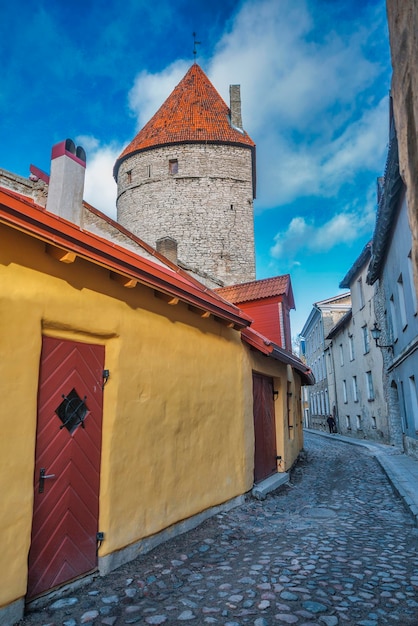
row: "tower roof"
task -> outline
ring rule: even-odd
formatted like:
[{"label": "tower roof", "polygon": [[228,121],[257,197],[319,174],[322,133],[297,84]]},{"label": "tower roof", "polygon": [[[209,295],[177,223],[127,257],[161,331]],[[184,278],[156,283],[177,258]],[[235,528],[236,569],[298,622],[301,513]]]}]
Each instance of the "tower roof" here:
[{"label": "tower roof", "polygon": [[186,74],[170,95],[151,119],[140,131],[118,158],[115,164],[114,171],[115,178],[121,162],[131,154],[159,146],[182,143],[225,143],[246,146],[253,149],[255,144],[245,131],[232,126],[230,120],[230,110],[198,64],[193,64]]}]

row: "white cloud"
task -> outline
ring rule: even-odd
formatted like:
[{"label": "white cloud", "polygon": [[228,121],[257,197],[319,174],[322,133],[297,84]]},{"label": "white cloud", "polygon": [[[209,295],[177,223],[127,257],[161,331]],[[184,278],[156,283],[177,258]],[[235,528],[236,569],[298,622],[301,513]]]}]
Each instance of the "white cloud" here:
[{"label": "white cloud", "polygon": [[[303,197],[337,197],[342,187],[348,184],[355,186],[358,175],[383,170],[387,128],[387,98],[383,97],[389,88],[388,59],[382,61],[382,54],[376,54],[374,59],[367,55],[368,46],[378,47],[385,18],[384,11],[358,24],[333,23],[332,11],[339,7],[331,3],[327,17],[315,3],[304,0],[249,0],[242,4],[218,44],[212,57],[200,63],[226,102],[230,83],[241,84],[241,90],[244,127],[257,144],[257,189],[256,212],[287,205]],[[137,131],[148,122],[189,68],[190,61],[178,60],[156,74],[144,71],[138,74],[128,96],[129,107],[137,120]],[[111,173],[116,152],[99,146],[93,150],[89,179],[98,181],[101,166]],[[351,212],[339,208],[338,213],[328,219],[328,227],[321,226],[324,236],[338,230]],[[105,202],[109,191],[103,192],[100,180],[97,204]]]},{"label": "white cloud", "polygon": [[87,157],[84,195],[84,199],[98,209],[114,219],[116,218],[116,183],[112,174],[115,161],[122,151],[123,146],[101,146],[97,139],[93,137],[82,136],[77,138],[77,143],[83,146],[86,151]]},{"label": "white cloud", "polygon": [[314,218],[309,219],[299,216],[293,217],[287,227],[275,235],[274,244],[270,250],[271,257],[275,259],[293,259],[293,266],[302,264],[296,260],[297,256],[309,252],[317,254],[325,253],[335,248],[351,244],[360,238],[371,234],[375,218],[376,196],[376,189],[373,183],[368,189],[363,203],[357,200],[351,205],[347,206],[341,211],[331,216],[321,224],[318,224]]},{"label": "white cloud", "polygon": [[174,88],[181,80],[189,68],[189,64],[185,61],[179,60],[167,67],[161,72],[157,74],[152,74],[144,70],[139,73],[135,79],[134,84],[129,93],[128,98],[130,109],[137,118],[137,129],[140,130],[151,118],[155,114]]},{"label": "white cloud", "polygon": [[[382,75],[382,60],[370,61],[364,52],[368,41],[376,42],[378,30],[382,26],[377,19],[350,29],[349,34],[330,30],[318,35],[316,5],[305,0],[250,0],[243,4],[216,47],[213,57],[202,64],[216,88],[227,102],[229,83],[240,83],[244,126],[257,144],[258,197],[255,210],[288,204],[298,197],[310,195],[334,195],[342,183],[354,178],[357,172],[375,168],[382,159],[385,145],[387,100],[372,98],[370,89]],[[129,95],[129,104],[140,129],[151,118],[188,69],[190,63],[180,59],[157,74],[142,71],[137,77]],[[381,88],[384,94],[388,86]]]}]

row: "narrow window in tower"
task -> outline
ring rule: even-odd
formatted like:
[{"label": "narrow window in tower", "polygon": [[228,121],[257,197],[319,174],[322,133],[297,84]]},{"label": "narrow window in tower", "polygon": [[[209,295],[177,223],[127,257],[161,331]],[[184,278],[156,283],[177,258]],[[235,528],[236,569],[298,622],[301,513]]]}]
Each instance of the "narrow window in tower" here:
[{"label": "narrow window in tower", "polygon": [[178,160],[176,159],[170,159],[169,162],[169,172],[172,176],[173,175],[178,173]]},{"label": "narrow window in tower", "polygon": [[128,184],[132,183],[132,170],[130,170],[126,172],[126,179]]},{"label": "narrow window in tower", "polygon": [[231,211],[232,210],[234,209],[234,205],[232,203],[230,206]]},{"label": "narrow window in tower", "polygon": [[145,176],[148,178],[152,177],[151,176],[151,165],[146,165],[145,168]]}]

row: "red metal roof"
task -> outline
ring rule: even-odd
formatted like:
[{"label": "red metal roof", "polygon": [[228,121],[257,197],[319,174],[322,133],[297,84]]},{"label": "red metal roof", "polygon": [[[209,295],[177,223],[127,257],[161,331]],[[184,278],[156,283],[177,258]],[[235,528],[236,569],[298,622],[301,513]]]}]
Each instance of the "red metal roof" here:
[{"label": "red metal roof", "polygon": [[245,131],[241,132],[230,125],[230,110],[199,65],[194,64],[160,108],[117,159],[114,170],[115,178],[120,164],[125,158],[134,153],[157,146],[180,143],[200,142],[204,143],[208,142],[236,144],[254,148],[255,144]]},{"label": "red metal roof", "polygon": [[116,244],[110,242],[92,233],[83,230],[75,224],[47,211],[28,197],[4,188],[0,188],[0,222],[10,226],[53,245],[75,253],[82,258],[120,274],[128,277],[156,290],[176,297],[189,305],[208,311],[216,317],[232,324],[237,328],[243,328],[251,323],[252,318],[232,304],[229,304],[215,293],[203,285],[192,279],[184,272],[180,273],[168,267],[164,267]]},{"label": "red metal roof", "polygon": [[235,304],[279,296],[289,296],[289,307],[294,308],[293,296],[291,287],[290,274],[285,275],[224,287],[215,290],[216,292],[228,301]]},{"label": "red metal roof", "polygon": [[302,379],[303,385],[312,385],[315,383],[315,379],[310,368],[305,365],[299,358],[272,342],[249,326],[241,331],[241,337],[242,341],[254,349],[262,353],[266,356],[291,366],[298,371]]},{"label": "red metal roof", "polygon": [[[213,291],[202,285],[178,268],[163,267],[92,233],[84,231],[76,225],[47,211],[30,198],[16,192],[0,187],[0,222],[55,246],[74,252],[79,256],[93,263],[135,279],[142,284],[161,292],[175,296],[189,305],[209,311],[217,319],[225,320],[237,329],[241,329],[242,341],[254,349],[277,360],[290,365],[299,371],[305,384],[313,384],[313,377],[311,372],[298,358],[287,352],[252,329],[248,327],[252,320],[244,311],[225,301]],[[101,212],[88,205],[88,209],[101,216]],[[158,259],[163,256],[156,253]],[[134,238],[140,244],[140,239]]]}]

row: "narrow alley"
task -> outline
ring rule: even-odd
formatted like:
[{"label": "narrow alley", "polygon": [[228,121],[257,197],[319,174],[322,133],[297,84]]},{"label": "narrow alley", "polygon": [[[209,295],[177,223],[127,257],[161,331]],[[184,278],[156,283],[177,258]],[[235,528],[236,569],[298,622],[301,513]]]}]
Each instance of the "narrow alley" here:
[{"label": "narrow alley", "polygon": [[305,434],[305,457],[292,472],[290,484],[261,501],[250,499],[244,506],[216,516],[192,531],[162,545],[104,578],[98,578],[58,600],[50,600],[44,608],[28,613],[20,626],[60,625],[75,626],[88,623],[116,626],[124,624],[215,624],[224,626],[293,624],[297,626],[349,626],[418,625],[418,531],[410,514],[396,495],[383,471],[368,450],[316,435]]}]

